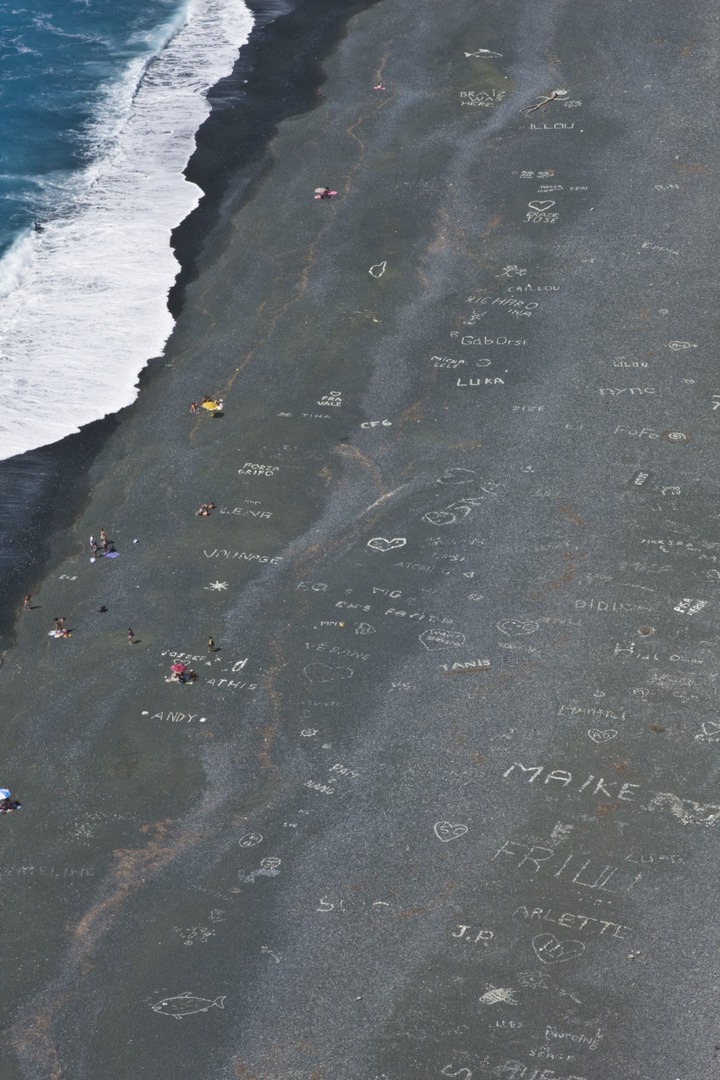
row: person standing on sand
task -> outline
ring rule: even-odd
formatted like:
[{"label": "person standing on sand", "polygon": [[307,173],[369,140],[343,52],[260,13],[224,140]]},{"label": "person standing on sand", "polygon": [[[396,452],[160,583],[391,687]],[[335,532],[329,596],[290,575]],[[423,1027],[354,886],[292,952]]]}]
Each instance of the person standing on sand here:
[{"label": "person standing on sand", "polygon": [[212,636],[209,637],[208,646],[208,652],[214,652],[215,650],[215,645],[214,640]]},{"label": "person standing on sand", "polygon": [[97,547],[94,535],[92,533],[90,536],[89,542],[91,549],[92,553],[94,554]]},{"label": "person standing on sand", "polygon": [[31,608],[31,595],[29,594],[25,596],[24,603],[24,609],[26,610],[30,610]]},{"label": "person standing on sand", "polygon": [[128,641],[130,645],[132,645],[134,641],[134,634],[132,629],[128,629]]}]

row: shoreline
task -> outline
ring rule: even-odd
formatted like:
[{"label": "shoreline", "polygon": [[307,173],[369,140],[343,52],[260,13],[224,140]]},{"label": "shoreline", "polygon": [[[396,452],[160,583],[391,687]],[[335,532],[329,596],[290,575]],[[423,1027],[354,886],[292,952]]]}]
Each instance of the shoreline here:
[{"label": "shoreline", "polygon": [[[260,166],[236,176],[205,244],[167,352],[86,472],[91,498],[57,546],[71,549],[21,620],[3,671],[3,770],[0,779],[23,809],[1,819],[5,961],[14,989],[3,1003],[2,1080],[206,1077],[425,1080],[452,1077],[706,1076],[714,1042],[715,882],[710,874],[717,842],[717,580],[714,334],[713,145],[707,122],[689,123],[714,73],[720,30],[708,0],[680,13],[672,0],[609,0],[610,9],[519,0],[510,20],[504,0],[386,0],[356,15],[325,65],[320,106],[282,121]],[[105,528],[118,556],[90,561],[87,538]],[[188,409],[205,395],[225,400],[220,417]],[[172,682],[171,663],[195,670],[198,681]],[[53,616],[65,616],[70,639],[53,638]],[[315,201],[320,184],[338,196]]]},{"label": "shoreline", "polygon": [[[185,306],[187,288],[197,279],[216,230],[222,226],[224,202],[233,187],[233,203],[249,196],[267,167],[267,148],[280,122],[287,117],[315,108],[320,101],[319,91],[324,79],[321,63],[338,45],[353,14],[379,1],[350,0],[328,14],[324,0],[301,0],[292,8],[292,0],[245,0],[255,20],[248,42],[241,49],[232,73],[219,81],[206,95],[213,109],[196,134],[197,146],[183,173],[204,192],[198,205],[171,234],[170,244],[181,267],[168,295],[168,308],[176,324]],[[67,533],[92,494],[87,476],[97,455],[165,365],[165,355],[172,342],[175,327],[162,354],[149,358],[138,377],[138,396],[129,406],[87,425],[58,442],[0,461],[0,498],[12,511],[6,525],[0,529],[0,668],[16,641],[15,628],[26,592],[34,593],[68,553]],[[293,64],[273,80],[273,71],[286,53],[291,39]],[[30,498],[17,496],[18,484],[32,491]]]}]

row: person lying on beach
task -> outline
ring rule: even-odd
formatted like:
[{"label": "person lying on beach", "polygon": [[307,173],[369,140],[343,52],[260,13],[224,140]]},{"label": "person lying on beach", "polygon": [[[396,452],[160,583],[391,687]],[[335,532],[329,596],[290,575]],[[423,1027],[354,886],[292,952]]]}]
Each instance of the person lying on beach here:
[{"label": "person lying on beach", "polygon": [[0,813],[5,813],[12,812],[21,808],[20,802],[16,800],[12,800],[9,796],[0,800]]},{"label": "person lying on beach", "polygon": [[320,194],[320,199],[326,199],[331,197],[331,194],[329,186],[324,188]]},{"label": "person lying on beach", "polygon": [[215,508],[214,502],[209,504],[202,504],[198,511],[196,511],[196,516],[210,516],[211,511]]}]

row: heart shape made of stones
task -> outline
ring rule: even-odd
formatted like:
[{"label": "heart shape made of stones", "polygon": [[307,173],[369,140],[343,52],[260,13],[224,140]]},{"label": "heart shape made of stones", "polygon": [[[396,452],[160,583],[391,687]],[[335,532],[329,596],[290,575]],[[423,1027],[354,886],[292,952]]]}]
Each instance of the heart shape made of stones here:
[{"label": "heart shape made of stones", "polygon": [[453,824],[447,821],[435,823],[434,829],[435,835],[443,842],[448,842],[468,832],[468,826],[463,824]]},{"label": "heart shape made of stones", "polygon": [[547,964],[567,961],[581,955],[585,949],[585,945],[582,941],[571,939],[563,941],[558,940],[552,933],[538,935],[532,939],[533,950],[540,961]]},{"label": "heart shape made of stones", "polygon": [[392,539],[387,539],[383,537],[377,537],[368,541],[367,546],[373,549],[381,552],[385,552],[405,546],[408,541],[404,538],[397,537]]},{"label": "heart shape made of stones", "polygon": [[706,736],[717,736],[720,732],[720,723],[710,721],[702,723],[702,730]]},{"label": "heart shape made of stones", "polygon": [[589,729],[587,733],[590,738],[597,743],[601,743],[612,740],[618,735],[618,731],[615,729],[607,729],[603,730],[597,729]]},{"label": "heart shape made of stones", "polygon": [[545,212],[555,205],[555,200],[535,200],[528,203],[530,209],[540,212]]},{"label": "heart shape made of stones", "polygon": [[314,663],[303,668],[303,672],[306,678],[312,683],[325,683],[350,678],[353,674],[353,669],[342,667],[334,667],[321,663]]}]

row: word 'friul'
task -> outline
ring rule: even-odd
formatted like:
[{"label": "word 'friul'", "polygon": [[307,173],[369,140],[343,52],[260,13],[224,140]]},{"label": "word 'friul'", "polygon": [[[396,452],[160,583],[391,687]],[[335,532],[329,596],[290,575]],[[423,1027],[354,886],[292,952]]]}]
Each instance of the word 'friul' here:
[{"label": "word 'friul'", "polygon": [[[553,879],[564,876],[574,884],[588,888],[612,892],[621,891],[629,891],[642,875],[627,868],[603,864],[598,871],[597,859],[594,869],[592,865],[594,860],[572,851],[568,853],[549,847],[511,841],[505,841],[499,850],[491,857],[492,862],[502,854],[513,860],[515,870],[525,869],[532,874],[552,874]],[[608,889],[608,884],[614,877],[613,887]]]}]

